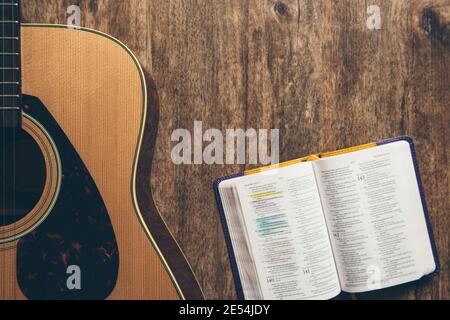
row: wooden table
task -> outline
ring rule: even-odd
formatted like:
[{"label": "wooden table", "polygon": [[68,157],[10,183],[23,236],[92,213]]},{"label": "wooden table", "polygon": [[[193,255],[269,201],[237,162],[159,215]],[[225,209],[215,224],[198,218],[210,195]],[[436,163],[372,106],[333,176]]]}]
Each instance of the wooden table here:
[{"label": "wooden table", "polygon": [[[171,160],[171,134],[175,129],[184,128],[193,131],[194,121],[203,121],[204,128],[232,129],[237,128],[280,129],[280,155],[282,161],[317,152],[327,151],[406,134],[411,135],[415,140],[433,227],[442,265],[441,275],[428,282],[408,285],[358,298],[449,299],[448,273],[450,153],[449,142],[450,75],[449,1],[403,0],[344,1],[296,0],[203,0],[154,1],[134,0],[22,0],[24,22],[67,23],[67,7],[78,2],[82,13],[81,25],[106,32],[121,40],[134,51],[144,67],[154,78],[161,99],[161,111],[155,164],[151,180],[155,199],[161,213],[189,260],[207,297],[211,299],[235,298],[235,293],[226,248],[212,189],[214,178],[249,168],[237,165],[174,165]],[[381,29],[369,29],[367,6],[372,3],[380,7]]]}]

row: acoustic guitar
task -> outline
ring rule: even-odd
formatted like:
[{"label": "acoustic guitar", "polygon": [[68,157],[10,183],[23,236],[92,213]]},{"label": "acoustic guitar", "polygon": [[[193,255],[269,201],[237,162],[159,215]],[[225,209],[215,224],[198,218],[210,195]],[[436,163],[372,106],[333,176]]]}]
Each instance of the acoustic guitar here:
[{"label": "acoustic guitar", "polygon": [[150,186],[151,164],[156,137],[159,105],[155,88],[150,78],[146,77],[135,56],[118,40],[94,30],[55,25],[20,24],[20,4],[18,0],[2,0],[0,4],[0,285],[0,299],[202,299],[203,295],[194,274],[153,203]]}]

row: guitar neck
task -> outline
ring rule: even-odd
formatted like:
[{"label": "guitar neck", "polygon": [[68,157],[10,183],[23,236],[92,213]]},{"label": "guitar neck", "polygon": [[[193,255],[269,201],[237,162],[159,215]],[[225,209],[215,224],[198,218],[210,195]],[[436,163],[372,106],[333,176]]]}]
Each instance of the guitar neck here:
[{"label": "guitar neck", "polygon": [[20,38],[20,0],[0,0],[0,128],[18,128],[21,124],[22,101],[21,84],[21,61]]}]

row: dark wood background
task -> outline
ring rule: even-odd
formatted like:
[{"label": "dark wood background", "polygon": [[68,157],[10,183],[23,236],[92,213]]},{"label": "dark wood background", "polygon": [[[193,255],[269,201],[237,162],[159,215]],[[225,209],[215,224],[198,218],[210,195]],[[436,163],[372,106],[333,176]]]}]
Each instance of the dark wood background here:
[{"label": "dark wood background", "polygon": [[[281,161],[316,152],[328,151],[405,134],[412,135],[417,145],[421,171],[442,266],[441,274],[433,280],[360,296],[364,298],[449,299],[448,275],[449,211],[449,134],[450,68],[449,1],[403,0],[349,0],[345,1],[293,0],[196,0],[147,1],[141,0],[22,0],[24,22],[66,23],[68,5],[79,4],[82,10],[82,26],[98,29],[120,39],[134,51],[145,69],[151,72],[159,92],[161,103],[161,115],[155,165],[151,179],[157,206],[190,262],[207,297],[211,299],[226,299],[236,297],[224,240],[212,190],[214,178],[246,169],[242,166],[173,165],[170,156],[173,145],[170,139],[173,130],[180,128],[193,129],[194,120],[202,120],[205,128],[233,128],[280,129]],[[382,29],[371,31],[366,27],[367,7],[370,3],[381,7]]]}]

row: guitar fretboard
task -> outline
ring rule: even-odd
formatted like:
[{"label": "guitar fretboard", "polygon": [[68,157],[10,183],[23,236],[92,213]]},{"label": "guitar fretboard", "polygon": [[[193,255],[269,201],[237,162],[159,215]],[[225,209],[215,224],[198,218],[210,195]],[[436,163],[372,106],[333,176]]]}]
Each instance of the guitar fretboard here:
[{"label": "guitar fretboard", "polygon": [[20,0],[0,0],[0,115],[0,127],[16,127],[20,126],[21,111],[22,105],[21,100],[21,84],[20,25]]}]

